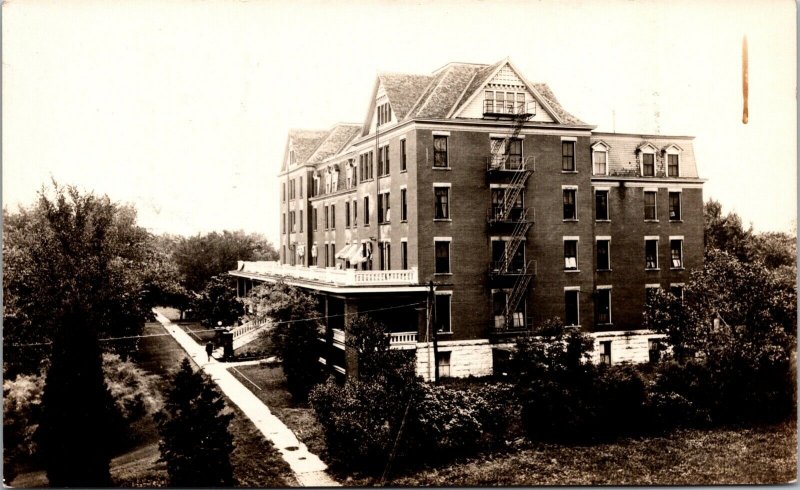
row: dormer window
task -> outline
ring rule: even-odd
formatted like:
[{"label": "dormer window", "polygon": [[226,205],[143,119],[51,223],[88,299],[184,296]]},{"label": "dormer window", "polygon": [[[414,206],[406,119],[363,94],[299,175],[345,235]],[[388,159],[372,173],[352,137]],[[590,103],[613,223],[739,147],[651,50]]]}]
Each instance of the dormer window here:
[{"label": "dormer window", "polygon": [[390,106],[388,102],[382,104],[377,107],[377,125],[380,126],[387,123],[391,122],[391,110]]},{"label": "dormer window", "polygon": [[640,152],[640,162],[641,167],[640,171],[642,176],[648,176],[652,177],[655,176],[655,158],[656,148],[649,143],[645,143],[637,148],[637,151]]},{"label": "dormer window", "polygon": [[680,177],[680,155],[681,149],[677,145],[671,144],[663,150],[667,166],[667,177]]},{"label": "dormer window", "polygon": [[289,153],[289,161],[290,165],[294,165],[296,163],[295,158],[295,154],[294,150],[290,150]]},{"label": "dormer window", "polygon": [[592,147],[593,175],[608,175],[608,151],[609,147],[603,142],[599,142],[592,145]]}]

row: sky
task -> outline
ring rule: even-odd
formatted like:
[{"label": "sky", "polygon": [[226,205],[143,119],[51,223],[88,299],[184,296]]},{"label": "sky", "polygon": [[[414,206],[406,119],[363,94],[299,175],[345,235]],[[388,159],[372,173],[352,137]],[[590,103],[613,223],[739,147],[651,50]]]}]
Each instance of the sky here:
[{"label": "sky", "polygon": [[[530,81],[548,83],[565,109],[602,131],[692,135],[700,177],[707,179],[703,197],[716,199],[760,231],[796,231],[797,206],[796,14],[793,0],[707,1],[585,0],[473,1],[385,1],[125,0],[109,1],[9,0],[2,5],[2,155],[2,204],[10,210],[33,203],[37,192],[52,179],[136,205],[140,224],[157,233],[193,234],[225,229],[258,232],[278,242],[278,175],[289,128],[327,129],[338,122],[363,122],[377,72],[429,73],[450,61],[492,63],[508,57]],[[742,40],[746,35],[749,53],[749,122],[742,124]]]}]

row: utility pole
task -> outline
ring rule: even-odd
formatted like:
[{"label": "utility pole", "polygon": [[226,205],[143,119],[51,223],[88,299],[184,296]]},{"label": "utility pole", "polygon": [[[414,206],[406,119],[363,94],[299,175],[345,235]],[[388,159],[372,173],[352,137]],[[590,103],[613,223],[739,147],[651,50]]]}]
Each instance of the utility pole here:
[{"label": "utility pole", "polygon": [[439,378],[438,355],[438,327],[436,323],[436,305],[433,280],[429,281],[429,292],[432,303],[433,320],[432,321],[432,334],[434,358],[433,360],[434,364],[434,382],[438,384]]}]

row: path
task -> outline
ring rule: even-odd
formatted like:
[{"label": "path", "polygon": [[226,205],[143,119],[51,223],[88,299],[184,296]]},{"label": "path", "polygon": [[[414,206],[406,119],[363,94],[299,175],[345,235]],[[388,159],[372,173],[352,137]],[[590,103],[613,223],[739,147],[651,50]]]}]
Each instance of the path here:
[{"label": "path", "polygon": [[272,442],[293,471],[298,482],[304,486],[324,487],[341,486],[324,471],[328,468],[317,456],[309,452],[307,448],[283,422],[271,413],[270,409],[226,369],[233,365],[242,365],[246,363],[222,363],[213,358],[208,362],[204,346],[198,344],[182,329],[160,313],[154,310],[157,319],[169,334],[174,338],[201,369],[211,377],[232,402],[238,406],[266,438]]}]

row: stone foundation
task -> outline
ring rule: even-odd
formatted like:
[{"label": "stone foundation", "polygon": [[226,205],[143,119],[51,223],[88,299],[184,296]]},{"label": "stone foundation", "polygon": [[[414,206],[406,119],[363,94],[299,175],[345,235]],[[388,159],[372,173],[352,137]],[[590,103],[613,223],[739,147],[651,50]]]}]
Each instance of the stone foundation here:
[{"label": "stone foundation", "polygon": [[602,332],[590,333],[595,339],[594,351],[592,354],[592,361],[599,364],[602,352],[602,348],[600,342],[607,341],[611,341],[611,361],[612,365],[628,362],[629,363],[642,363],[649,362],[649,350],[648,341],[652,339],[658,339],[664,341],[665,335],[656,333],[651,331],[610,331],[606,332]]},{"label": "stone foundation", "polygon": [[[486,338],[476,340],[452,341],[438,340],[438,351],[440,355],[450,352],[449,377],[486,376],[492,374],[492,346]],[[430,363],[434,362],[434,356],[432,343],[417,343],[416,358],[416,373],[427,381],[432,380],[434,375],[434,366]],[[446,375],[441,368],[440,376]]]}]

